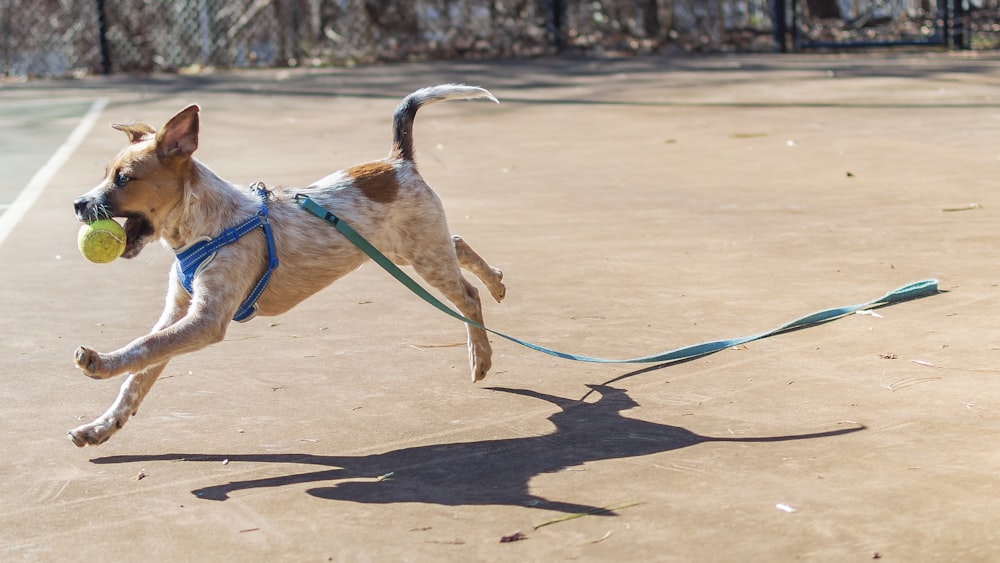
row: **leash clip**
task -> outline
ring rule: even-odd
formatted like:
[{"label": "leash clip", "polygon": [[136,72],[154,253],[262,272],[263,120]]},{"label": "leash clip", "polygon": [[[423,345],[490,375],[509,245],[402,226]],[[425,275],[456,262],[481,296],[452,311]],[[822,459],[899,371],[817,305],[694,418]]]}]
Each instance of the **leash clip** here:
[{"label": "leash clip", "polygon": [[261,218],[263,223],[267,223],[268,211],[268,201],[273,200],[273,192],[267,189],[265,184],[259,181],[254,183],[250,187],[251,191],[254,191],[261,198],[261,206],[258,211],[257,215]]},{"label": "leash clip", "polygon": [[260,221],[260,227],[264,232],[268,250],[269,258],[268,273],[278,267],[279,263],[277,256],[276,247],[271,227],[268,220],[269,214],[268,205],[268,201],[273,199],[273,192],[267,189],[264,183],[258,181],[251,185],[251,190],[255,191],[261,200],[261,205],[257,214]]}]

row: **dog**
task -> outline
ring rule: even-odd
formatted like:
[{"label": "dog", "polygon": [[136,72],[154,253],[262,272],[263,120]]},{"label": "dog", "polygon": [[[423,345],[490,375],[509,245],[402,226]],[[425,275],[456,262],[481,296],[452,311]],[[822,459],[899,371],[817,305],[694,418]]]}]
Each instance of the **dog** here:
[{"label": "dog", "polygon": [[[340,170],[302,189],[246,190],[226,182],[193,156],[199,143],[199,106],[191,105],[177,113],[159,130],[141,122],[111,126],[127,135],[130,143],[111,161],[100,184],[73,202],[77,220],[85,223],[101,218],[123,218],[127,242],[122,257],[134,259],[149,242],[159,239],[179,255],[178,267],[172,268],[164,311],[149,333],[110,353],[101,353],[82,345],[74,351],[75,366],[89,377],[101,380],[128,373],[114,404],[96,420],[68,432],[77,447],[103,444],[134,414],[171,357],[195,351],[223,340],[230,322],[243,310],[243,317],[279,315],[368,261],[365,254],[322,219],[300,208],[295,197],[307,196],[339,217],[398,265],[409,265],[471,320],[484,323],[478,290],[462,275],[461,268],[477,276],[498,303],[506,296],[502,272],[490,265],[460,237],[450,233],[440,199],[419,174],[414,160],[413,121],[420,106],[453,99],[497,99],[485,89],[457,84],[445,84],[417,90],[404,98],[393,113],[393,140],[389,157]],[[481,381],[490,369],[492,349],[485,330],[467,324],[467,343],[472,380]],[[195,248],[234,230],[239,225],[250,225],[240,238],[207,251],[195,268],[185,270],[181,259]]]}]

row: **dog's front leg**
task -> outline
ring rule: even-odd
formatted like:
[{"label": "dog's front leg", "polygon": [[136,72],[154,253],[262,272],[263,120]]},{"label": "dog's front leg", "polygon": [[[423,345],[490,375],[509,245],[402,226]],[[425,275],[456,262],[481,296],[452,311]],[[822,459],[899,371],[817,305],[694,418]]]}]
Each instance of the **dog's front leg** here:
[{"label": "dog's front leg", "polygon": [[219,342],[224,338],[229,320],[219,321],[218,319],[206,318],[191,312],[178,322],[161,330],[157,330],[135,340],[119,350],[104,354],[85,347],[78,348],[75,357],[77,366],[86,376],[97,379],[105,379],[125,373],[137,373],[160,363],[164,363],[172,357],[201,349],[211,344]]},{"label": "dog's front leg", "polygon": [[138,373],[130,374],[121,387],[117,399],[105,413],[92,422],[69,431],[69,437],[77,447],[102,444],[121,428],[130,417],[135,415],[141,402],[167,364],[163,363],[151,367]]},{"label": "dog's front leg", "polygon": [[75,364],[87,376],[96,379],[105,379],[125,373],[137,373],[157,364],[164,363],[174,356],[193,351],[222,340],[239,298],[226,294],[193,300],[174,282],[167,300],[168,306],[151,332],[110,353],[101,353],[82,345],[75,351]]},{"label": "dog's front leg", "polygon": [[[135,415],[141,402],[165,367],[167,362],[162,362],[130,375],[122,385],[116,400],[106,412],[91,423],[77,427],[69,432],[70,439],[79,447],[87,445],[97,445],[106,441],[119,429],[124,425],[128,418]],[[186,314],[190,306],[190,297],[172,280],[166,301],[165,309],[151,331],[154,333],[174,324]],[[100,359],[102,355],[82,347],[77,352],[77,365],[80,365],[81,350],[87,350],[86,354]],[[93,363],[97,360],[89,360],[88,363]]]},{"label": "dog's front leg", "polygon": [[[166,365],[166,361],[146,366],[130,375],[122,385],[116,400],[106,412],[91,423],[77,427],[69,432],[69,436],[77,447],[101,444],[109,439],[130,417],[135,415],[140,404]],[[175,324],[187,314],[191,305],[190,298],[177,282],[176,278],[172,275],[164,311],[151,330],[151,334],[161,331]],[[100,376],[97,371],[98,366],[106,368],[113,360],[107,355],[103,355],[81,346],[76,353],[76,364],[90,377],[105,378],[115,374],[106,369],[100,373],[111,375]]]},{"label": "dog's front leg", "polygon": [[[86,375],[94,379],[106,379],[127,371],[122,365],[129,362],[124,362],[122,356],[124,351],[132,347],[141,339],[137,339],[127,346],[115,352],[108,354],[103,354],[85,346],[78,347],[74,354],[74,364]],[[159,319],[153,326],[149,334],[155,334],[176,323],[186,315],[191,305],[191,299],[177,281],[175,274],[172,270],[164,309]],[[140,371],[150,366],[154,362],[150,362],[133,371]]]}]

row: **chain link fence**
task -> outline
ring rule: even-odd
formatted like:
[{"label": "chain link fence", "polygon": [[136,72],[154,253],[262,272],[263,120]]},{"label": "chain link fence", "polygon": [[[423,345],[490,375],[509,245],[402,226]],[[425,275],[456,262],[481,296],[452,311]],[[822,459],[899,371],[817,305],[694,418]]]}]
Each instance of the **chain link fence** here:
[{"label": "chain link fence", "polygon": [[683,50],[770,49],[770,18],[767,0],[362,0],[0,0],[0,24],[4,29],[0,51],[0,73],[9,76],[57,76],[105,72],[177,71],[197,65],[231,67],[368,64],[373,62],[451,58],[520,57],[559,52],[598,52],[633,53],[650,52],[669,44]]},{"label": "chain link fence", "polygon": [[964,24],[964,0],[838,0],[833,2],[817,0],[790,0],[793,8],[794,27],[792,31],[794,44],[799,48],[836,47],[859,46],[863,47],[952,45],[957,48],[965,48],[964,40],[959,34],[957,44],[954,35],[959,32],[957,24]]},{"label": "chain link fence", "polygon": [[[374,62],[458,58],[524,57],[563,52],[591,54],[622,54],[664,51],[775,51],[772,14],[777,4],[791,0],[209,0],[0,0],[0,26],[4,27],[0,48],[0,75],[18,77],[83,75],[93,73],[175,71],[211,66],[231,68],[370,64]],[[857,14],[861,5],[906,3],[931,10],[937,3],[930,0],[798,0],[810,10],[809,26],[823,25],[823,6],[837,6],[839,14]],[[1000,0],[961,0],[977,13],[996,15]],[[998,27],[996,17],[986,20],[980,28]],[[902,13],[913,20],[913,8]]]}]

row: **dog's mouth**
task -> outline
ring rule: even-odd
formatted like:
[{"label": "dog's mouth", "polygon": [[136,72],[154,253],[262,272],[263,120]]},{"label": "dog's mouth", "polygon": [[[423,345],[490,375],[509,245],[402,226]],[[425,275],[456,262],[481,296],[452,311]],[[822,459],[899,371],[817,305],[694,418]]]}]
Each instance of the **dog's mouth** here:
[{"label": "dog's mouth", "polygon": [[138,214],[125,216],[124,229],[126,233],[126,246],[124,251],[122,257],[129,259],[133,258],[138,255],[145,246],[147,244],[153,240],[155,234],[154,229],[150,221],[143,216]]},{"label": "dog's mouth", "polygon": [[126,247],[121,257],[128,258],[135,258],[147,244],[155,239],[156,233],[153,223],[143,212],[119,212],[103,202],[84,196],[74,201],[74,206],[77,218],[81,222],[88,223],[101,219],[124,219],[124,228],[126,235]]}]

